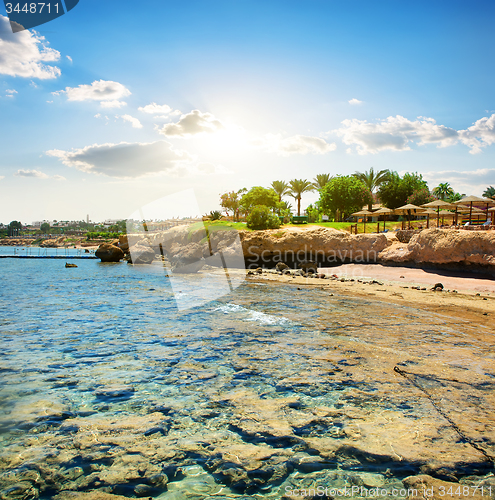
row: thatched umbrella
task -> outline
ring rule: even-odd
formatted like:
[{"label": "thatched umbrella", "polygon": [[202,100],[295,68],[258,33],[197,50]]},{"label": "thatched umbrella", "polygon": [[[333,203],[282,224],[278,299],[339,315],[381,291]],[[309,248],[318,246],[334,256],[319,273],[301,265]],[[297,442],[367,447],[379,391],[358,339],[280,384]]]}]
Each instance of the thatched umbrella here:
[{"label": "thatched umbrella", "polygon": [[478,205],[481,204],[486,205],[486,210],[491,205],[495,205],[495,200],[487,198],[483,198],[475,196],[467,196],[456,202],[453,203],[458,204],[469,204],[470,210],[469,224],[471,224],[472,219],[473,203]]},{"label": "thatched umbrella", "polygon": [[475,215],[477,216],[478,220],[480,215],[485,213],[483,210],[474,206],[472,207],[463,206],[458,212],[461,214],[470,214],[469,224],[471,224],[472,217]]},{"label": "thatched umbrella", "polygon": [[455,213],[452,212],[447,210],[443,210],[438,213],[439,216],[442,216],[442,225],[444,225],[444,221],[445,217],[452,217],[453,220],[455,216]]},{"label": "thatched umbrella", "polygon": [[372,212],[368,211],[367,209],[363,209],[363,210],[350,214],[353,216],[360,216],[360,215],[364,216],[364,233],[366,233],[366,219],[368,215],[372,215]]},{"label": "thatched umbrella", "polygon": [[385,207],[383,207],[373,212],[373,216],[377,215],[383,215],[384,217],[384,231],[385,229],[385,224],[387,216],[391,213],[393,213],[393,210]]},{"label": "thatched umbrella", "polygon": [[495,207],[491,207],[493,208],[488,209],[488,212],[491,212],[490,217],[491,221],[491,225],[493,225],[493,218],[495,215]]},{"label": "thatched umbrella", "polygon": [[408,204],[401,207],[394,209],[394,213],[400,215],[407,215],[408,217],[408,227],[410,230],[410,218],[412,214],[418,215],[424,213],[425,209],[415,205],[411,204]]},{"label": "thatched umbrella", "polygon": [[443,200],[438,199],[431,202],[427,203],[420,206],[427,208],[436,208],[437,210],[437,228],[439,225],[439,216],[440,208],[445,209],[452,209],[456,208],[454,204],[443,201]]},{"label": "thatched umbrella", "polygon": [[432,209],[428,209],[421,213],[421,215],[426,215],[427,217],[427,230],[429,227],[430,215],[437,215],[437,211],[436,211]]}]

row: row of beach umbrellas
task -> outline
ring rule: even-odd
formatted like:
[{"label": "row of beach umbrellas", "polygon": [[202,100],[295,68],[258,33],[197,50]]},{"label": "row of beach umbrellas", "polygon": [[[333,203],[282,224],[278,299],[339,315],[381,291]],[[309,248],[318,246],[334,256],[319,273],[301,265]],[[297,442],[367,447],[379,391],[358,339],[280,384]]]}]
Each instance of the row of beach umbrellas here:
[{"label": "row of beach umbrellas", "polygon": [[[442,216],[442,221],[446,217],[452,217],[457,219],[458,214],[465,214],[469,213],[469,225],[472,221],[473,215],[478,215],[485,214],[485,211],[475,205],[486,205],[486,212],[495,212],[495,200],[487,198],[483,198],[475,196],[467,196],[458,201],[451,203],[442,200],[438,200],[418,206],[412,204],[408,204],[393,210],[388,208],[383,207],[376,211],[372,212],[365,209],[351,214],[354,216],[363,216],[364,220],[364,232],[366,232],[366,221],[368,216],[384,215],[384,228],[387,215],[392,213],[396,215],[406,215],[408,219],[408,225],[410,228],[410,220],[412,215],[416,215],[427,216],[427,227],[429,227],[430,215],[437,215],[437,228],[439,225],[440,216]],[[455,212],[449,211],[454,209]],[[492,204],[492,208],[488,207]]]}]

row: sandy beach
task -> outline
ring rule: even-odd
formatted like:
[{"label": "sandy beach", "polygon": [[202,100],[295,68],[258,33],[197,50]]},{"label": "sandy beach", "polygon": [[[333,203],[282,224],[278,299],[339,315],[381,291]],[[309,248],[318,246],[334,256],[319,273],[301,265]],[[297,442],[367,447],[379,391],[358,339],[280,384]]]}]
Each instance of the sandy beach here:
[{"label": "sandy beach", "polygon": [[[326,275],[327,279],[306,278],[301,276],[295,277],[268,272],[264,272],[260,275],[248,276],[249,281],[266,281],[290,284],[299,287],[317,287],[341,295],[347,295],[406,306],[429,311],[463,321],[467,321],[491,327],[495,310],[495,282],[481,274],[460,272],[389,266],[377,264],[348,264],[330,268],[319,268],[319,272]],[[443,291],[432,291],[433,286],[440,282],[444,287]]]}]

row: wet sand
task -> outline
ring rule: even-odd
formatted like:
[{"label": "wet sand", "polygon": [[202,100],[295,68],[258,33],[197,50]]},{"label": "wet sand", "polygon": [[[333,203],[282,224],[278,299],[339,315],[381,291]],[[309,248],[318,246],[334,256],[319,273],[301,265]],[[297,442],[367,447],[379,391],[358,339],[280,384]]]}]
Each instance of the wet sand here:
[{"label": "wet sand", "polygon": [[[248,276],[248,280],[287,283],[300,287],[319,287],[323,290],[333,292],[340,295],[347,295],[407,306],[440,314],[463,321],[467,321],[491,327],[495,316],[495,280],[473,273],[456,273],[451,271],[427,270],[414,268],[385,266],[378,264],[348,264],[330,268],[320,268],[318,272],[326,275],[326,279],[307,278],[300,276],[296,277],[277,274],[273,272],[265,272],[261,275]],[[438,283],[443,283],[444,291],[433,291],[432,287]]]}]

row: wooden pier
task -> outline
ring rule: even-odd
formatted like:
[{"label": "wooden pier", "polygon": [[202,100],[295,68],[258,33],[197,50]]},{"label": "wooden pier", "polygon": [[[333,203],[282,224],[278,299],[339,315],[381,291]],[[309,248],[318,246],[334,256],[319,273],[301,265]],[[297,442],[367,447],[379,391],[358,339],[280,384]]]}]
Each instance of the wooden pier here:
[{"label": "wooden pier", "polygon": [[31,259],[80,259],[93,260],[98,258],[94,255],[0,255],[0,259],[3,258],[10,258]]}]

